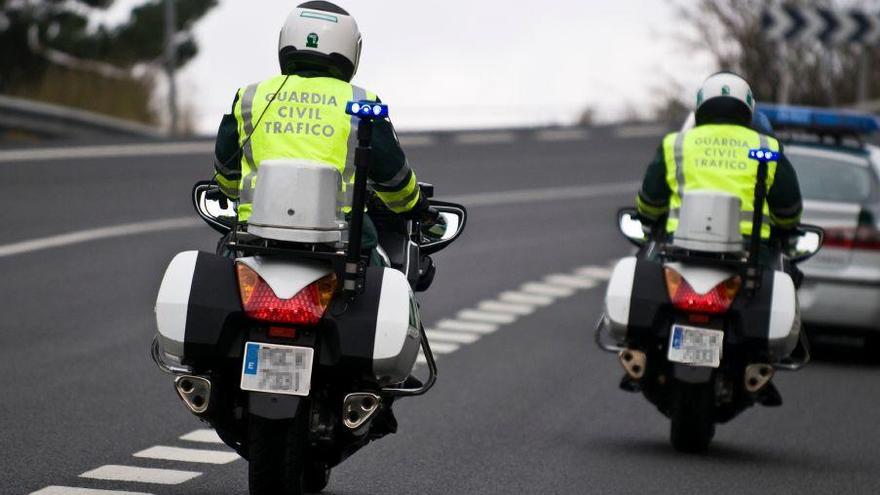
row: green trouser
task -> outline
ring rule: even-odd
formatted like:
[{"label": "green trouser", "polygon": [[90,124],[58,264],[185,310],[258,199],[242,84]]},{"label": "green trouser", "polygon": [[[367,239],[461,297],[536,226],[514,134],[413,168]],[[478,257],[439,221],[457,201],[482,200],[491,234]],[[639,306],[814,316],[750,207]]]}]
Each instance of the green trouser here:
[{"label": "green trouser", "polygon": [[[369,216],[365,212],[363,221],[362,244],[362,251],[369,251],[370,255],[370,266],[384,266],[384,261],[378,253],[376,249],[378,245],[378,232],[375,225]],[[346,220],[350,222],[350,214],[346,216]]]}]

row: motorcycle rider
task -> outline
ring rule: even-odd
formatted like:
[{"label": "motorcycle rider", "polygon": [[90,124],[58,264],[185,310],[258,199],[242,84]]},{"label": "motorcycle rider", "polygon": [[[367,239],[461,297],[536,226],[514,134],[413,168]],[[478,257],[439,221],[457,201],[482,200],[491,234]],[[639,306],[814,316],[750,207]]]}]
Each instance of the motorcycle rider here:
[{"label": "motorcycle rider", "polygon": [[[781,145],[775,138],[760,133],[752,128],[755,111],[755,100],[749,85],[740,75],[729,72],[719,72],[706,79],[698,93],[694,128],[667,135],[659,146],[656,156],[646,171],[637,199],[638,210],[642,221],[652,226],[660,226],[665,218],[665,231],[670,234],[676,230],[683,193],[694,190],[715,190],[732,194],[741,199],[742,216],[740,225],[742,234],[749,237],[752,233],[752,215],[754,208],[754,191],[757,178],[757,166],[747,158],[749,149],[766,148],[781,152]],[[780,154],[779,162],[769,162],[767,182],[768,188],[764,213],[769,222],[765,222],[759,235],[766,241],[771,237],[771,226],[782,235],[798,226],[803,207],[798,180],[795,170],[784,154]]]},{"label": "motorcycle rider", "polygon": [[[326,1],[308,1],[298,6],[288,17],[280,33],[278,52],[281,74],[238,90],[234,99],[231,113],[224,115],[219,128],[215,148],[215,179],[226,197],[238,202],[238,222],[246,223],[252,212],[253,195],[260,163],[265,160],[284,158],[311,160],[335,167],[344,179],[339,203],[350,205],[355,173],[354,161],[359,119],[346,115],[345,108],[349,101],[380,101],[375,94],[350,83],[358,68],[362,44],[361,34],[354,18],[339,6]],[[421,192],[415,174],[409,165],[390,120],[377,120],[374,125],[369,183],[379,198],[392,212],[421,221],[428,235],[441,236],[446,225]],[[363,247],[372,253],[376,264],[377,231],[374,223],[365,214]],[[342,209],[348,214],[351,206]]]}]

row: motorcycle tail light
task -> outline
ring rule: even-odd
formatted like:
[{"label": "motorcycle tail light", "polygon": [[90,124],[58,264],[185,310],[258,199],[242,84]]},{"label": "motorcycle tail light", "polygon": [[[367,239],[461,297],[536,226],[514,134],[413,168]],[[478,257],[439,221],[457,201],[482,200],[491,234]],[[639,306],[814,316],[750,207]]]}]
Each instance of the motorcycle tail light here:
[{"label": "motorcycle tail light", "polygon": [[697,293],[685,279],[677,271],[667,267],[665,273],[667,288],[671,302],[675,308],[688,313],[709,314],[722,314],[728,311],[741,287],[742,283],[741,277],[737,276],[732,277],[722,282],[704,294]]},{"label": "motorcycle tail light", "polygon": [[242,263],[236,265],[241,298],[245,314],[252,319],[269,323],[312,325],[317,324],[323,316],[337,288],[337,282],[335,274],[328,275],[307,286],[290,299],[280,299],[271,288],[253,269]]}]

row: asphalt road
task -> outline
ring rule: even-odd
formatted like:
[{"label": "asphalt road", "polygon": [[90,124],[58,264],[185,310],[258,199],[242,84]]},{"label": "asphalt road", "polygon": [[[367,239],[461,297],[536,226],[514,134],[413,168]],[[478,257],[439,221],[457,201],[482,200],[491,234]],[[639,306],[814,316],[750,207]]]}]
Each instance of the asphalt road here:
[{"label": "asphalt road", "polygon": [[[713,449],[703,456],[682,456],[668,446],[668,422],[639,396],[617,390],[622,372],[613,356],[601,352],[592,344],[592,327],[601,309],[602,286],[556,300],[439,359],[440,380],[428,396],[401,401],[396,409],[401,432],[369,446],[335,470],[327,494],[692,493],[876,493],[880,484],[878,366],[841,360],[817,362],[801,373],[779,375],[776,382],[786,401],[781,409],[753,409],[719,429]],[[212,250],[217,237],[206,227],[193,226],[79,243],[0,257],[0,494],[26,494],[52,485],[171,495],[246,494],[246,467],[243,461],[212,465],[145,459],[131,455],[156,445],[219,449],[217,445],[185,443],[179,436],[204,427],[179,404],[167,377],[157,371],[147,355],[154,328],[152,305],[166,264],[176,252],[191,249]],[[631,202],[632,193],[618,191],[637,178],[654,151],[658,137],[606,133],[570,139],[525,139],[510,143],[441,141],[411,148],[410,159],[421,179],[436,183],[438,198],[533,190],[528,201],[502,194],[471,207],[468,234],[438,258],[438,273],[434,289],[422,299],[428,327],[524,283],[587,266],[604,266],[630,249],[616,234],[615,209]],[[209,173],[210,155],[193,153],[122,158],[83,158],[1,163],[3,245],[86,229],[193,215],[188,195],[191,183]],[[170,486],[82,478],[78,475],[109,464],[203,472],[194,480]],[[580,197],[553,192],[589,185],[603,186]]]}]

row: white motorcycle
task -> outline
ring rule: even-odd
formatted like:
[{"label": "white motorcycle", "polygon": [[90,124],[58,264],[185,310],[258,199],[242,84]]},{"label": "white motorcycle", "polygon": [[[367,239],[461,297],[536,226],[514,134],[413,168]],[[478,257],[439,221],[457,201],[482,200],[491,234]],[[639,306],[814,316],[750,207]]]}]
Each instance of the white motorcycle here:
[{"label": "white motorcycle", "polygon": [[[178,254],[167,268],[156,302],[157,332],[151,355],[160,369],[173,375],[176,393],[191,412],[214,427],[221,439],[248,461],[250,492],[255,495],[295,494],[321,491],[329,481],[330,470],[368,443],[398,429],[390,407],[396,398],[425,394],[436,381],[436,367],[420,316],[414,291],[427,289],[435,273],[429,255],[446,248],[463,233],[467,216],[464,206],[430,200],[448,226],[441,238],[426,236],[418,223],[382,211],[378,204],[370,206],[370,214],[380,226],[380,250],[386,266],[371,265],[361,248],[365,206],[370,202],[367,187],[372,119],[387,116],[386,106],[365,102],[351,102],[347,110],[360,118],[354,192],[349,223],[339,205],[341,178],[335,168],[295,159],[262,162],[259,182],[254,193],[253,212],[247,226],[237,224],[235,212],[219,193],[216,185],[201,183],[194,188],[193,199],[197,212],[211,226],[225,235],[222,248],[228,255],[189,251]],[[428,368],[424,383],[413,374],[420,348]],[[434,188],[423,184],[423,193],[431,197]]]},{"label": "white motorcycle", "polygon": [[[761,246],[760,236],[753,236],[747,246],[740,233],[741,207],[739,198],[712,191],[695,191],[684,194],[678,226],[670,242],[663,232],[647,235],[634,209],[621,210],[619,217],[621,232],[640,249],[638,255],[621,259],[614,268],[606,293],[605,311],[596,330],[596,343],[604,350],[617,354],[625,372],[620,388],[632,392],[640,392],[671,420],[671,442],[678,451],[699,452],[708,448],[718,423],[726,423],[757,402],[765,406],[781,406],[782,398],[772,382],[775,370],[798,370],[809,362],[809,346],[801,324],[793,266],[819,252],[824,234],[819,227],[801,226],[796,235]],[[769,150],[753,150],[749,156],[759,162],[751,232],[761,232],[766,189],[767,163],[779,157]]]}]

